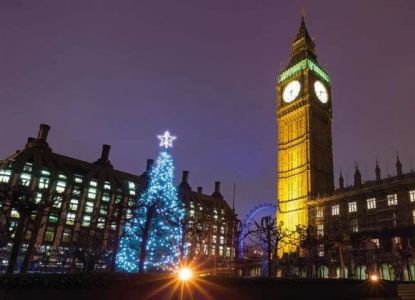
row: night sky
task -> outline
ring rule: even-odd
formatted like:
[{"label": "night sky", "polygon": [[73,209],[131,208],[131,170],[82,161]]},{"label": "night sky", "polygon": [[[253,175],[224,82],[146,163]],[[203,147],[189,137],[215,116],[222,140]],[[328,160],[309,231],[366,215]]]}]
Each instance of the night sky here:
[{"label": "night sky", "polygon": [[254,204],[275,201],[276,185],[276,104],[275,85],[278,72],[288,64],[291,43],[298,30],[300,8],[305,6],[307,26],[311,36],[315,38],[319,63],[329,71],[332,80],[334,157],[336,182],[340,167],[349,185],[352,181],[354,164],[358,162],[364,178],[373,178],[376,156],[381,164],[382,176],[395,175],[395,157],[398,150],[406,172],[415,167],[415,140],[414,127],[415,105],[415,1],[278,1],[274,0],[144,1],[94,1],[76,0],[22,1],[0,0],[0,116],[1,136],[0,157],[4,158],[24,146],[28,136],[36,136],[39,123],[52,125],[48,141],[55,152],[93,162],[99,157],[102,144],[112,144],[110,159],[117,169],[138,174],[144,171],[146,159],[156,156],[158,149],[157,135],[168,129],[178,137],[174,150],[179,181],[182,169],[189,169],[191,187],[203,186],[205,192],[212,194],[215,180],[222,181],[223,194],[231,203],[233,182],[237,185],[237,211],[242,217]]}]

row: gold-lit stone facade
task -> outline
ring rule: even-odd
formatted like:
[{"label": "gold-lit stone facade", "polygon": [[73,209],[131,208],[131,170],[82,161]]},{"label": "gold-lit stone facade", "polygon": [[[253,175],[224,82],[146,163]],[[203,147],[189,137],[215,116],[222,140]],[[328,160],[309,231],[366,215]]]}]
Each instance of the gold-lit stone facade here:
[{"label": "gold-lit stone facade", "polygon": [[[292,52],[290,61],[286,69],[282,71],[276,88],[277,92],[278,157],[278,168],[277,197],[278,203],[277,222],[282,224],[284,229],[294,231],[298,225],[308,225],[307,205],[310,198],[333,192],[333,166],[331,124],[332,119],[331,106],[331,94],[330,81],[327,73],[319,66],[315,53],[315,46],[308,33],[302,18],[299,32],[292,45]],[[279,251],[279,255],[297,250],[296,246],[282,241],[283,248]],[[294,88],[290,91],[290,83],[296,81],[300,84],[300,90]],[[316,82],[322,83],[324,87],[323,91],[316,90]]]}]

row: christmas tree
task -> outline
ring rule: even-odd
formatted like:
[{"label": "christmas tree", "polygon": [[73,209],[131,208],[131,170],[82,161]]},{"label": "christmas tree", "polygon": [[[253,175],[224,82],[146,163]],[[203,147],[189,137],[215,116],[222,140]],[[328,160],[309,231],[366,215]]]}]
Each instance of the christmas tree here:
[{"label": "christmas tree", "polygon": [[119,249],[116,258],[117,271],[130,272],[159,271],[171,271],[177,268],[180,254],[180,248],[182,236],[182,229],[181,225],[184,215],[184,211],[181,201],[179,201],[176,188],[173,182],[174,176],[174,162],[171,154],[169,150],[172,146],[172,142],[175,138],[166,131],[163,135],[159,136],[161,150],[156,160],[156,166],[150,171],[148,187],[141,196],[138,201],[132,217],[125,226],[123,235],[120,241]]}]

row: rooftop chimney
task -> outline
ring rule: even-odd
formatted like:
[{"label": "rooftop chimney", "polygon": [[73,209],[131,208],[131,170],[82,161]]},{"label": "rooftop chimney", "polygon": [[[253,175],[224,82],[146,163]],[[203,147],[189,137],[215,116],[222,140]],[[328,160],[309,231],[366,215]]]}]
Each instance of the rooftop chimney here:
[{"label": "rooftop chimney", "polygon": [[381,172],[380,168],[378,164],[378,162],[376,159],[376,165],[375,169],[376,181],[379,182],[381,181]]},{"label": "rooftop chimney", "polygon": [[189,171],[185,170],[184,172],[183,170],[182,177],[182,182],[184,183],[188,183],[188,181]]},{"label": "rooftop chimney", "polygon": [[109,154],[111,146],[106,144],[105,143],[102,147],[101,160],[103,162],[108,162],[109,158]]},{"label": "rooftop chimney", "polygon": [[146,171],[148,175],[149,174],[154,164],[154,160],[152,159],[147,159]]},{"label": "rooftop chimney", "polygon": [[215,181],[215,193],[220,193],[220,183],[221,185],[220,181]]},{"label": "rooftop chimney", "polygon": [[401,163],[399,158],[399,154],[397,154],[396,168],[397,170],[397,176],[402,177],[403,175],[402,167],[402,163]]},{"label": "rooftop chimney", "polygon": [[362,180],[360,171],[358,166],[356,164],[355,168],[354,181],[354,186],[356,187],[360,187],[362,184]]},{"label": "rooftop chimney", "polygon": [[203,190],[203,187],[199,186],[198,188],[197,186],[197,192],[198,194],[202,194]]},{"label": "rooftop chimney", "polygon": [[38,133],[38,139],[42,141],[46,142],[47,140],[48,133],[50,129],[50,126],[46,124],[40,124],[39,130]]},{"label": "rooftop chimney", "polygon": [[218,198],[219,199],[223,199],[223,197],[221,193],[220,192],[220,183],[221,185],[220,181],[216,181],[215,184],[215,190],[213,194],[212,193],[212,197]]},{"label": "rooftop chimney", "polygon": [[340,171],[339,184],[340,189],[344,189],[344,179],[341,172]]}]

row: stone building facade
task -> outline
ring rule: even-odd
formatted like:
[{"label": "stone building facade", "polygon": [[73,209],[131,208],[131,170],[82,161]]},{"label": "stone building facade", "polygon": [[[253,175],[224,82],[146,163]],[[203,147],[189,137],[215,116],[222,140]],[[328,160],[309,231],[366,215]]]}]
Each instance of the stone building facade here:
[{"label": "stone building facade", "polygon": [[[18,236],[23,236],[22,246],[16,259],[16,269],[20,270],[23,264],[27,271],[67,271],[77,269],[113,269],[115,254],[125,221],[130,217],[137,198],[147,185],[149,172],[154,160],[147,160],[147,170],[141,175],[131,174],[115,169],[109,159],[110,145],[103,145],[100,159],[91,163],[53,152],[47,140],[49,125],[41,124],[37,138],[29,138],[23,150],[18,151],[0,162],[0,175],[1,197],[0,204],[1,248],[0,269],[5,270],[10,261],[10,256],[16,241],[18,229],[22,228],[23,232]],[[179,188],[184,196],[187,215],[191,215],[197,211],[197,215],[212,214],[212,218],[223,218],[226,210],[226,217],[231,217],[229,208],[224,200],[215,194],[211,197],[203,194],[184,191],[182,187],[187,184],[183,181]],[[218,233],[217,237],[212,236],[208,256],[219,258],[213,260],[221,267],[225,262],[222,258],[232,258],[226,253],[232,245],[223,243]],[[14,234],[10,237],[6,236],[9,229]],[[24,206],[20,205],[22,199],[26,201]],[[214,241],[218,247],[213,250]],[[29,215],[24,219],[26,210]],[[225,227],[224,232],[231,230]],[[200,218],[207,222],[208,218]],[[221,226],[218,231],[223,231]]]}]

